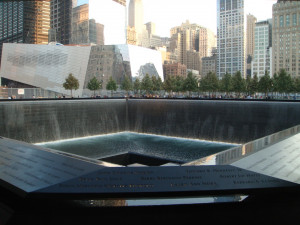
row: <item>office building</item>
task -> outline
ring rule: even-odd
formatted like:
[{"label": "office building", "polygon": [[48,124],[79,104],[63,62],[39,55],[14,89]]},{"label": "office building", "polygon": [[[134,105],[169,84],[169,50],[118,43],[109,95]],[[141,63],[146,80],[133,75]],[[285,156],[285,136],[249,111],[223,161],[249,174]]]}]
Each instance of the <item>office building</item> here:
[{"label": "office building", "polygon": [[255,45],[253,58],[252,63],[251,76],[253,77],[255,73],[259,78],[265,75],[265,71],[269,71],[267,72],[272,76],[273,72],[272,71],[272,62],[271,64],[272,58],[272,20],[270,19],[271,20],[261,21],[256,23],[255,30]]},{"label": "office building", "polygon": [[136,32],[137,38],[136,36],[137,41],[137,45],[142,45],[143,40],[142,40],[147,34],[145,36],[146,27],[145,29],[144,20],[144,13],[143,4],[142,0],[130,0],[129,4],[128,15],[128,26],[130,27],[134,27]]},{"label": "office building", "polygon": [[246,55],[246,60],[247,64],[246,73],[247,75],[251,75],[251,63],[253,59],[254,47],[254,41],[255,25],[257,21],[256,17],[250,14],[248,14],[247,17],[247,29],[246,36],[247,34]]},{"label": "office building", "polygon": [[217,54],[215,54],[209,57],[203,57],[202,60],[202,68],[201,75],[204,76],[205,76],[210,72],[216,73],[217,59]]},{"label": "office building", "polygon": [[187,74],[187,69],[186,65],[184,65],[178,62],[174,63],[167,63],[163,65],[164,76],[165,80],[168,76],[180,76],[184,78],[186,78]]},{"label": "office building", "polygon": [[97,23],[95,19],[90,19],[89,12],[89,8],[90,8],[88,4],[84,4],[73,8],[72,25],[71,44],[86,44],[84,45],[92,44],[96,44],[103,45],[104,43],[104,25],[102,24]]},{"label": "office building", "polygon": [[284,69],[293,77],[300,77],[300,18],[300,1],[279,1],[273,5],[273,17],[272,40],[272,46],[273,52],[272,57],[273,73],[278,72],[282,69]]},{"label": "office building", "polygon": [[246,52],[245,47],[245,27],[244,4],[244,0],[217,0],[217,45],[218,53],[217,72],[217,76],[221,79],[227,71],[229,74],[234,74],[239,70],[244,78],[246,70],[245,63],[245,56]]},{"label": "office building", "polygon": [[50,0],[50,25],[51,29],[49,31],[49,42],[57,42],[63,44],[70,44],[71,42],[71,37],[72,13],[72,9],[77,6],[77,0]]},{"label": "office building", "polygon": [[188,69],[199,70],[197,71],[201,72],[201,58],[211,56],[212,49],[216,47],[216,37],[213,32],[208,29],[197,24],[191,24],[188,20],[180,26],[174,27],[170,30],[171,37],[169,51],[173,53],[178,54],[179,62],[182,64],[186,65]]}]

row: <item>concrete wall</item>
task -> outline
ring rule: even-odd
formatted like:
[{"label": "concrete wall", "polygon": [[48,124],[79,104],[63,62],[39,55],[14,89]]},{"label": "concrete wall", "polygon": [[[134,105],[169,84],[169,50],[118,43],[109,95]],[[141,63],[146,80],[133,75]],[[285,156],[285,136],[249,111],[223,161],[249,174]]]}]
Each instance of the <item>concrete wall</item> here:
[{"label": "concrete wall", "polygon": [[33,143],[102,134],[124,131],[129,131],[164,135],[185,137],[236,143],[245,143],[274,133],[300,124],[300,103],[290,102],[263,102],[241,101],[205,101],[183,100],[147,100],[121,99],[119,100],[82,100],[10,102],[0,102],[0,136],[6,137]]}]

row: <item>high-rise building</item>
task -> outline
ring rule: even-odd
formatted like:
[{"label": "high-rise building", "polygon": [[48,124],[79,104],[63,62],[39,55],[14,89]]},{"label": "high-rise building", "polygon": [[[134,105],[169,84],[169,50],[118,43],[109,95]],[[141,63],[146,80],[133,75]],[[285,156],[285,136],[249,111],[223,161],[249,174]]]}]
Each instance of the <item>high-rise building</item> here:
[{"label": "high-rise building", "polygon": [[155,23],[151,22],[149,22],[145,24],[147,30],[149,35],[155,35],[156,33],[156,27]]},{"label": "high-rise building", "polygon": [[244,1],[244,0],[217,0],[217,45],[218,53],[217,72],[217,76],[221,79],[226,72],[233,74],[239,70],[244,77],[245,75],[245,34],[244,36],[245,30]]},{"label": "high-rise building", "polygon": [[300,18],[300,1],[279,1],[273,5],[273,17],[272,40],[272,46],[273,52],[272,57],[273,73],[278,72],[282,69],[284,69],[293,77],[300,77]]},{"label": "high-rise building", "polygon": [[171,36],[170,45],[170,52],[177,53],[179,57],[179,63],[186,65],[188,69],[199,70],[197,71],[201,72],[201,64],[202,66],[201,59],[203,57],[207,57],[211,55],[212,49],[216,47],[216,37],[213,32],[208,29],[197,24],[192,24],[187,20],[185,24],[183,22],[181,26],[173,27],[170,31]]},{"label": "high-rise building", "polygon": [[50,0],[51,2],[50,24],[51,28],[49,31],[49,42],[58,42],[64,44],[69,44],[71,40],[71,32],[72,8],[76,6],[77,6],[77,1],[71,0]]},{"label": "high-rise building", "polygon": [[0,58],[1,60],[2,47],[3,43],[18,43],[41,44],[48,44],[48,31],[50,28],[50,0],[36,1],[15,1],[6,1],[0,2]]},{"label": "high-rise building", "polygon": [[89,36],[89,6],[88,4],[84,4],[76,7],[73,9],[72,22],[72,32],[71,36],[72,40],[71,43],[74,44],[88,44],[90,43]]},{"label": "high-rise building", "polygon": [[126,39],[127,37],[126,43],[132,45],[137,45],[137,39],[136,32],[134,27],[129,27],[128,25],[127,30],[127,35]]},{"label": "high-rise building", "polygon": [[245,74],[250,75],[251,73],[251,61],[253,60],[254,46],[254,41],[255,23],[257,22],[257,18],[254,16],[250,14],[248,14],[247,17],[247,33],[246,31],[247,37],[247,46],[246,51],[247,69],[247,73]]},{"label": "high-rise building", "polygon": [[202,70],[201,75],[204,76],[205,76],[210,72],[216,73],[217,59],[217,49],[214,49],[212,53],[212,56],[208,57],[203,57],[202,60]]},{"label": "high-rise building", "polygon": [[130,27],[134,27],[136,31],[138,45],[142,42],[143,34],[145,30],[144,19],[144,13],[143,4],[142,0],[130,0],[129,6],[128,17],[128,26]]},{"label": "high-rise building", "polygon": [[92,44],[90,43],[99,44],[104,44],[104,25],[100,24],[95,21],[95,19],[90,19],[89,12],[89,6],[88,4],[84,4],[73,8],[72,25],[72,34],[71,39],[72,39],[71,43],[74,44]]},{"label": "high-rise building", "polygon": [[201,57],[207,57],[211,56],[213,51],[216,47],[217,45],[217,41],[216,36],[211,30],[204,27],[199,27],[197,37],[198,39],[196,43],[196,50],[200,52]]},{"label": "high-rise building", "polygon": [[255,73],[259,78],[265,75],[265,71],[269,71],[268,72],[272,77],[272,62],[271,64],[272,58],[272,20],[270,19],[271,20],[261,21],[256,23],[255,30],[255,45],[253,59],[252,63],[251,76],[253,77]]},{"label": "high-rise building", "polygon": [[247,47],[246,52],[248,57],[250,55],[252,58],[254,51],[254,39],[255,27],[257,20],[258,19],[254,16],[250,14],[248,14],[247,17]]},{"label": "high-rise building", "polygon": [[178,62],[174,63],[168,63],[163,65],[164,77],[165,80],[168,76],[180,76],[186,78],[187,74],[187,69],[186,65],[184,65]]}]

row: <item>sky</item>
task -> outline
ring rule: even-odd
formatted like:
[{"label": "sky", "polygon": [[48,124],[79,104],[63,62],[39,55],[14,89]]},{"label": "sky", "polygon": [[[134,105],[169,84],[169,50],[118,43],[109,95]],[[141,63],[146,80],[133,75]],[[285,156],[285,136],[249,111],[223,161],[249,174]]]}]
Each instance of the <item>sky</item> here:
[{"label": "sky", "polygon": [[[151,22],[156,23],[156,34],[165,37],[169,37],[170,30],[172,27],[179,26],[188,19],[190,23],[195,23],[210,29],[215,33],[217,32],[217,0],[184,0],[180,1],[168,0],[143,0],[144,10],[144,23]],[[278,1],[276,0],[245,0],[245,13],[254,15],[258,20],[258,21],[267,19],[272,18],[272,5]],[[78,4],[83,4],[88,2],[88,0],[78,0]],[[129,0],[127,0],[127,5],[129,5]],[[100,2],[102,0],[96,0]]]}]

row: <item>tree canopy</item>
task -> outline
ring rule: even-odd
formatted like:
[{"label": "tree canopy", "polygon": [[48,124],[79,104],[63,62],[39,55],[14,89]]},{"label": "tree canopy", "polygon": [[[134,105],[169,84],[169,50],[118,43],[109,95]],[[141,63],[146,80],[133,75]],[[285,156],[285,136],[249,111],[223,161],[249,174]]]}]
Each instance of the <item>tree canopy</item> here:
[{"label": "tree canopy", "polygon": [[143,90],[147,93],[145,94],[149,94],[153,89],[153,84],[152,80],[149,75],[150,74],[146,74],[144,78],[142,79],[141,86],[141,90]]},{"label": "tree canopy", "polygon": [[72,90],[77,90],[79,87],[79,83],[78,79],[74,77],[72,73],[70,73],[63,84],[63,86],[66,90],[70,90],[71,92],[71,97],[73,97],[72,92]]},{"label": "tree canopy", "polygon": [[184,90],[189,92],[189,97],[191,94],[191,92],[196,91],[197,91],[198,87],[198,83],[196,78],[195,78],[191,72],[189,74],[188,72],[187,78],[184,80],[183,87]]},{"label": "tree canopy", "polygon": [[111,77],[110,77],[108,82],[106,86],[106,89],[111,91],[111,96],[113,96],[113,91],[116,91],[117,89],[117,85],[115,80]]},{"label": "tree canopy", "polygon": [[92,91],[94,91],[94,97],[95,95],[95,91],[101,89],[102,87],[102,82],[97,80],[96,76],[95,78],[94,76],[89,82],[87,85],[87,88]]},{"label": "tree canopy", "polygon": [[127,93],[128,96],[129,94],[129,90],[130,92],[133,88],[132,82],[130,78],[127,76],[126,75],[121,85],[121,89],[126,91]]}]

